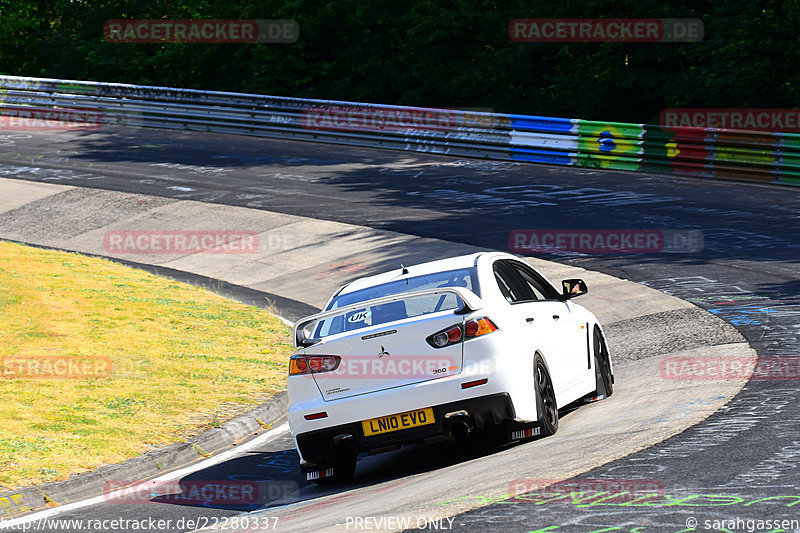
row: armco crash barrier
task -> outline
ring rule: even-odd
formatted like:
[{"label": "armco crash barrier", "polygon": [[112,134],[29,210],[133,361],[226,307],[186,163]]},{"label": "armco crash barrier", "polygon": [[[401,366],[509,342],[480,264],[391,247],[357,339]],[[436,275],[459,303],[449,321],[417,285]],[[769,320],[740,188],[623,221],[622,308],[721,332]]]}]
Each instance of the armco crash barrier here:
[{"label": "armco crash barrier", "polygon": [[239,134],[435,153],[453,156],[522,161],[594,168],[649,172],[794,185],[800,185],[800,134],[759,132],[706,128],[673,127],[467,111],[452,109],[419,108],[210,91],[66,80],[0,76],[0,131],[19,128],[30,130],[40,123],[43,130],[53,125],[48,116],[42,117],[42,108],[96,110],[103,124],[139,126]]}]

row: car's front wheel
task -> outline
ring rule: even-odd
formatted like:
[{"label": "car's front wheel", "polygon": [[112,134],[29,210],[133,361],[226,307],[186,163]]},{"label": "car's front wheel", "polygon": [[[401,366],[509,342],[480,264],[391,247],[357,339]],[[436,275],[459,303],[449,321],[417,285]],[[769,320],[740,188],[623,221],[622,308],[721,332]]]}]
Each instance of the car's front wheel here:
[{"label": "car's front wheel", "polygon": [[540,416],[540,424],[542,431],[542,436],[549,436],[555,434],[558,428],[559,420],[558,410],[551,378],[547,369],[541,356],[537,355],[534,361],[534,379],[537,405]]}]

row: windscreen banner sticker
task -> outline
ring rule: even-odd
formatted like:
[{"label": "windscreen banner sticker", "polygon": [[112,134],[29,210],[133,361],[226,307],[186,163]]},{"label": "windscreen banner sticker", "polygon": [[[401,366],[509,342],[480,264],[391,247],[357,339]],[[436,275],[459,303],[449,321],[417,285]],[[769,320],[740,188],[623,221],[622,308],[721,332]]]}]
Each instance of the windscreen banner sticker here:
[{"label": "windscreen banner sticker", "polygon": [[347,319],[349,323],[361,322],[366,321],[371,315],[371,311],[367,310],[363,310],[355,313]]}]

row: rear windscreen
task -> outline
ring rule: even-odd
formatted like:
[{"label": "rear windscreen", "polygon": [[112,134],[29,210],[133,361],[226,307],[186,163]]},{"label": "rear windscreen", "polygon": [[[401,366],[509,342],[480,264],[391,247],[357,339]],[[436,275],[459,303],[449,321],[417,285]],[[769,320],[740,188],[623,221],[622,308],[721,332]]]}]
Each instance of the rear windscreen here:
[{"label": "rear windscreen", "polygon": [[[453,293],[419,296],[353,310],[341,315],[321,320],[316,324],[314,337],[319,338],[343,332],[439,312],[458,309],[464,305],[461,299]],[[395,281],[338,296],[326,310],[330,310],[386,296],[398,295],[407,292],[448,287],[462,287],[479,295],[475,268],[467,268],[400,279]]]},{"label": "rear windscreen", "polygon": [[477,280],[477,273],[475,267],[434,273],[419,276],[404,278],[383,284],[340,295],[333,300],[326,310],[330,310],[381,297],[421,290],[448,287],[460,287],[465,288],[480,296]]}]

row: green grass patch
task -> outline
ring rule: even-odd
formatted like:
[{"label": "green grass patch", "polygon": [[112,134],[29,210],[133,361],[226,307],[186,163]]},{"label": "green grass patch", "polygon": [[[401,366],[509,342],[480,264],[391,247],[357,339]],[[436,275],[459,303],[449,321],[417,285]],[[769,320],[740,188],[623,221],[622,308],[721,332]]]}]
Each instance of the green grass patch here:
[{"label": "green grass patch", "polygon": [[[289,328],[277,317],[257,308],[232,302],[217,294],[108,261],[70,253],[46,250],[0,241],[0,460],[0,489],[11,489],[35,483],[64,479],[72,474],[139,455],[146,450],[177,441],[220,424],[285,388],[288,358],[292,351]],[[9,371],[9,361],[69,361],[78,365],[94,359],[110,363],[105,374],[75,376],[57,372],[45,380]]]}]

